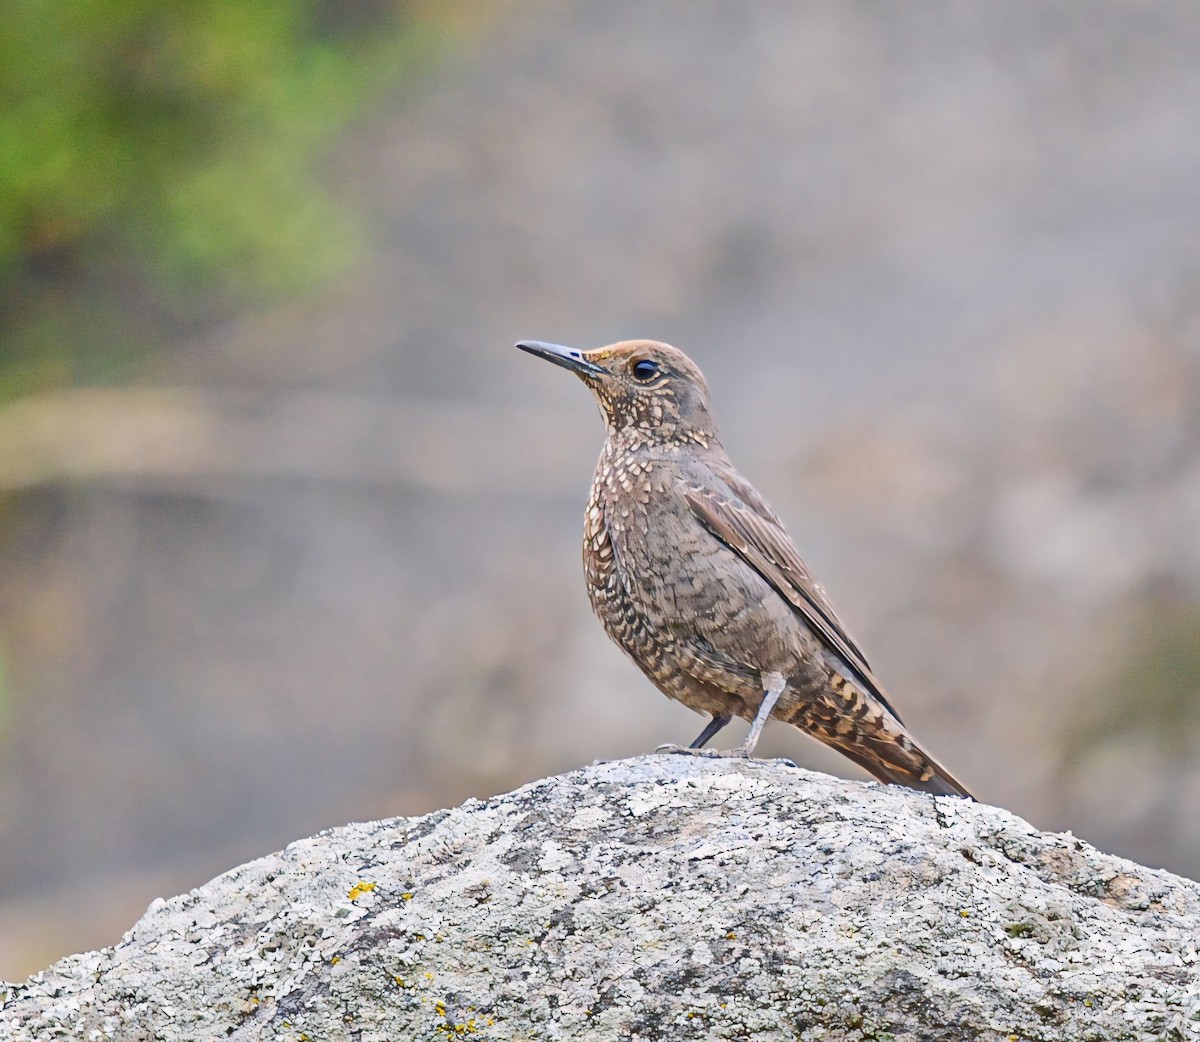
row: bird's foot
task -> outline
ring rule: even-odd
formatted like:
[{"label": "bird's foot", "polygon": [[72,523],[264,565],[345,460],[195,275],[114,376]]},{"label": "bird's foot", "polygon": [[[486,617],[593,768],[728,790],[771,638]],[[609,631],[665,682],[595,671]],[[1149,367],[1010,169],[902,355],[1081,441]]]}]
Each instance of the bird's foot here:
[{"label": "bird's foot", "polygon": [[753,758],[751,751],[743,746],[725,750],[713,750],[709,751],[709,755],[716,757],[728,759],[738,759],[749,760]]},{"label": "bird's foot", "polygon": [[[754,760],[750,750],[743,747],[725,750],[703,749],[681,746],[674,743],[666,743],[655,748],[655,754],[680,755],[686,755],[695,757]],[[781,757],[761,761],[774,763],[793,768],[797,768],[797,764],[789,758]]]},{"label": "bird's foot", "polygon": [[711,757],[720,755],[717,751],[699,748],[682,746],[675,743],[665,743],[655,748],[654,753],[658,754],[677,755],[684,755],[702,757]]}]

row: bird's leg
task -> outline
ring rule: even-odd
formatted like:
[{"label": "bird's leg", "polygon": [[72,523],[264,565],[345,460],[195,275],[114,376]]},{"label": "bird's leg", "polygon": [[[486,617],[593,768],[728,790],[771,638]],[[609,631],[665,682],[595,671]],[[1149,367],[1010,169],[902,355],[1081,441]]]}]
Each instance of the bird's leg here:
[{"label": "bird's leg", "polygon": [[[714,716],[701,734],[691,746],[685,749],[676,745],[659,746],[655,752],[679,753],[692,755],[739,758],[750,758],[764,727],[786,686],[786,679],[778,672],[762,673],[761,680],[764,694],[748,734],[742,744],[735,749],[724,751],[705,750],[700,747],[730,721],[728,716]],[[789,760],[789,765],[796,766]]]},{"label": "bird's leg", "polygon": [[702,748],[721,730],[732,720],[731,714],[713,714],[709,722],[688,748],[693,750]]},{"label": "bird's leg", "polygon": [[704,750],[703,746],[731,721],[731,714],[718,714],[714,713],[711,719],[696,739],[689,746],[684,747],[674,743],[667,743],[656,747],[655,753],[668,753],[688,755],[716,755],[712,752]]},{"label": "bird's leg", "polygon": [[767,720],[778,701],[786,685],[786,679],[778,672],[763,673],[761,679],[764,695],[750,729],[744,741],[734,754],[749,758],[755,747]]}]

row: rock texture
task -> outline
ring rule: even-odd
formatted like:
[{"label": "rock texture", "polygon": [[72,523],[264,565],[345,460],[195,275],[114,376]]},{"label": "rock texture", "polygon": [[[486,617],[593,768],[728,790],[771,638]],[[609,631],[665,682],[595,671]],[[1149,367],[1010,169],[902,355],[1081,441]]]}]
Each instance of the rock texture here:
[{"label": "rock texture", "polygon": [[829,778],[778,764],[657,756],[599,765],[426,817],[350,825],[292,844],[282,852],[242,866],[185,895],[155,903],[117,947],[72,957],[8,990],[0,1014],[0,1040],[91,1039],[602,1039],[1187,1040],[1200,1038],[1200,884],[1103,854],[1069,835],[1042,833],[1001,809]]}]

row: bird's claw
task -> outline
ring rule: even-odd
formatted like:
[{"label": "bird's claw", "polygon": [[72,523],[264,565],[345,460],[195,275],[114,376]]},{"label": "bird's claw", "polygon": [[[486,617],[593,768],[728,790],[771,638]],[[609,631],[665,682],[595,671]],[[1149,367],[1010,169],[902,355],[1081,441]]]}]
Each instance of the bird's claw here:
[{"label": "bird's claw", "polygon": [[[751,752],[743,747],[726,750],[700,749],[686,747],[673,743],[665,743],[655,748],[654,754],[677,755],[687,755],[697,757],[730,759],[755,760]],[[771,762],[798,770],[798,766],[791,758],[779,757],[764,760],[760,762]]]},{"label": "bird's claw", "polygon": [[710,756],[715,755],[713,751],[709,750],[682,746],[675,743],[665,743],[658,746],[654,749],[654,754],[670,754],[697,756]]}]

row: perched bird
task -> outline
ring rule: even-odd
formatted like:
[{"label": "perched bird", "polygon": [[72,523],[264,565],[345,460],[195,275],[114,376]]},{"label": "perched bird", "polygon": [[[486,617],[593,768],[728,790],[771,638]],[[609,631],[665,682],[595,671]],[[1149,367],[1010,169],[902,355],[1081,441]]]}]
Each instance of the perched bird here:
[{"label": "perched bird", "polygon": [[735,469],[722,445],[711,414],[709,390],[700,369],[682,352],[663,343],[640,340],[584,351],[536,341],[521,341],[516,347],[575,372],[595,395],[607,428],[586,511],[583,556],[590,602],[609,636],[664,694],[712,718],[690,747],[661,747],[696,754],[736,715],[753,724],[743,745],[723,755],[750,755],[769,716],[791,723],[850,758],[880,780],[940,795],[971,796],[907,731],[856,643],[841,624],[823,588],[815,582],[770,505]]}]

